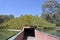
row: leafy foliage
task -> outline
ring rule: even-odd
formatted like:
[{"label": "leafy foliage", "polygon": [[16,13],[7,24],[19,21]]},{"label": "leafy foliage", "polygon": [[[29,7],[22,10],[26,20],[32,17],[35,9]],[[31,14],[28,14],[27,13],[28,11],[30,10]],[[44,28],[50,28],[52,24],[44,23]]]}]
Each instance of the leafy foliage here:
[{"label": "leafy foliage", "polygon": [[57,11],[56,16],[55,14],[56,18],[56,25],[60,26],[60,7]]},{"label": "leafy foliage", "polygon": [[28,15],[23,15],[25,16],[21,16],[17,18],[13,19],[12,19],[6,23],[5,23],[2,25],[6,27],[4,28],[9,28],[20,29],[24,27],[26,25],[30,25],[28,26],[34,25],[32,26],[37,26],[37,29],[43,29],[45,27],[55,27],[55,24],[50,23],[40,17],[36,16]]},{"label": "leafy foliage", "polygon": [[60,8],[60,4],[55,0],[47,0],[42,6],[42,11],[43,9],[42,16],[40,16],[50,22],[55,22],[54,19],[55,21],[55,17],[54,16],[58,8]]},{"label": "leafy foliage", "polygon": [[12,18],[14,18],[14,16],[12,15],[0,15],[0,24],[4,23],[5,22],[6,22]]}]

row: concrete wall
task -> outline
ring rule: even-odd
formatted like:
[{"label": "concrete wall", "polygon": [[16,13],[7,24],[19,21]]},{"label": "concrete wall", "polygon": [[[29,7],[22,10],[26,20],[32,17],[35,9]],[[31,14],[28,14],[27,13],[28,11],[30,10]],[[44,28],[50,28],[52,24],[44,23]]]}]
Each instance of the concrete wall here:
[{"label": "concrete wall", "polygon": [[28,36],[32,36],[35,37],[35,29],[33,28],[24,28],[24,31],[19,34],[14,40],[26,40]]},{"label": "concrete wall", "polygon": [[17,36],[14,40],[23,40],[24,38],[24,31],[20,33],[21,34]]}]

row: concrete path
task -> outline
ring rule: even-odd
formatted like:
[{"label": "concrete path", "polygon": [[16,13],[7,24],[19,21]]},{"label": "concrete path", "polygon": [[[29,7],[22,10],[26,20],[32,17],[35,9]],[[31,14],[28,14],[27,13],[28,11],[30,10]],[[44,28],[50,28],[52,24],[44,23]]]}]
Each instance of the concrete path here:
[{"label": "concrete path", "polygon": [[38,38],[29,36],[28,38],[27,36],[27,40],[38,40],[36,39]]},{"label": "concrete path", "polygon": [[35,36],[36,34],[35,38],[36,36],[37,40],[60,40],[60,38],[57,38],[53,36],[49,35],[39,31],[35,31]]},{"label": "concrete path", "polygon": [[0,29],[0,30],[7,31],[20,31],[22,30],[14,29]]}]

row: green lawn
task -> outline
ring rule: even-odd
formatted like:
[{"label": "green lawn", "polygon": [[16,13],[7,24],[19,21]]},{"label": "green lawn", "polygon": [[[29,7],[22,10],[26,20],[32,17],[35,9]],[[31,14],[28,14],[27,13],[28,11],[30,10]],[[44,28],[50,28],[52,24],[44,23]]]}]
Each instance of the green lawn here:
[{"label": "green lawn", "polygon": [[60,31],[52,30],[45,30],[43,31],[53,35],[60,37]]},{"label": "green lawn", "polygon": [[19,32],[17,32],[7,31],[1,31],[0,29],[0,40],[5,40],[15,34]]}]

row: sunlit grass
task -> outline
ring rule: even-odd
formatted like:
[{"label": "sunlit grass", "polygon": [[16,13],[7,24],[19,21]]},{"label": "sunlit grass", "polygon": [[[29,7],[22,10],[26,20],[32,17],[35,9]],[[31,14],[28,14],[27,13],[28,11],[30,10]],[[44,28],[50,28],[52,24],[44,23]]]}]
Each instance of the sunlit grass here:
[{"label": "sunlit grass", "polygon": [[0,40],[5,40],[15,34],[19,32],[7,31],[1,31],[0,29]]}]

